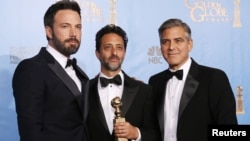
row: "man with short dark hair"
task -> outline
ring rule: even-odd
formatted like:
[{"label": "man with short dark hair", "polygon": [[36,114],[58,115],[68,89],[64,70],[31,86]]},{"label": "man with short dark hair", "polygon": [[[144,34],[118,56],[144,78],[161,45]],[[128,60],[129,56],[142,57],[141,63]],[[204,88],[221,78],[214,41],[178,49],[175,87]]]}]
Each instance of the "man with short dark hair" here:
[{"label": "man with short dark hair", "polygon": [[87,106],[86,99],[88,87],[88,77],[76,64],[76,60],[71,58],[71,55],[77,52],[80,46],[81,40],[81,30],[82,26],[81,22],[80,7],[76,1],[63,0],[57,2],[49,7],[44,16],[44,23],[46,35],[48,42],[48,47],[42,47],[40,51],[36,56],[24,60],[18,64],[13,77],[13,91],[16,104],[16,108],[18,123],[19,133],[21,141],[87,141],[87,136],[85,119],[87,112]]}]

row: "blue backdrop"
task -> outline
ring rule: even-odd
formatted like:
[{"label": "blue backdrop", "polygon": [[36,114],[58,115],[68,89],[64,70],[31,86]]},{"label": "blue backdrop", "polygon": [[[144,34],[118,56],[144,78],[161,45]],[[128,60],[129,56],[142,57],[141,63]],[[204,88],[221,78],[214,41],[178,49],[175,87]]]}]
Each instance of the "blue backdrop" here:
[{"label": "blue backdrop", "polygon": [[[94,77],[99,71],[100,66],[94,52],[95,46],[94,41],[96,31],[108,23],[115,23],[125,29],[128,34],[129,39],[126,57],[122,68],[130,75],[147,83],[149,77],[154,74],[168,67],[161,55],[158,34],[157,30],[161,23],[169,18],[179,18],[188,23],[192,30],[194,43],[194,47],[191,56],[200,64],[223,69],[227,74],[234,92],[237,104],[237,116],[240,124],[250,124],[250,94],[250,90],[249,86],[250,82],[249,45],[250,37],[250,20],[249,16],[250,10],[250,0],[156,0],[77,0],[82,8],[83,34],[81,47],[76,57],[80,65],[86,72],[90,78]],[[57,0],[42,0],[38,1],[30,0],[3,0],[0,9],[0,24],[1,30],[0,35],[1,47],[0,58],[1,62],[0,69],[0,141],[15,141],[19,140],[14,102],[12,92],[11,81],[13,73],[17,65],[22,59],[30,57],[34,55],[39,51],[41,46],[46,46],[47,42],[43,25],[43,16],[48,7]]]}]

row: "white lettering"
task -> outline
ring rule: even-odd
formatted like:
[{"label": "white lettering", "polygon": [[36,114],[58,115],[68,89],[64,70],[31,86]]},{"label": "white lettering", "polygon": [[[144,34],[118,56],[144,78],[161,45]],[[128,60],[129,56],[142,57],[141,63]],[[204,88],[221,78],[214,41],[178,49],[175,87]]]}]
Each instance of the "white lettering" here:
[{"label": "white lettering", "polygon": [[212,136],[247,136],[247,132],[245,131],[235,131],[231,129],[226,131],[220,131],[217,129],[212,129]]}]

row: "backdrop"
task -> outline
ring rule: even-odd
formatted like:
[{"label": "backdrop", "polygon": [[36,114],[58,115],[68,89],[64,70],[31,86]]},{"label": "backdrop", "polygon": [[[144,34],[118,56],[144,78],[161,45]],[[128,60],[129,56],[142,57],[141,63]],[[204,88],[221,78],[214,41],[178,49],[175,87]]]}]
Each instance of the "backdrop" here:
[{"label": "backdrop", "polygon": [[[82,10],[83,32],[82,43],[79,52],[75,56],[78,60],[79,64],[92,79],[100,70],[100,65],[95,55],[95,34],[100,28],[109,23],[113,23],[117,24],[126,30],[129,39],[127,51],[125,60],[123,64],[123,70],[132,76],[147,83],[150,76],[167,68],[168,67],[161,54],[157,29],[167,18],[179,18],[189,24],[192,30],[192,35],[194,42],[194,47],[192,51],[191,56],[200,64],[218,68],[224,70],[227,74],[234,92],[237,104],[237,116],[240,124],[250,124],[250,94],[249,86],[250,82],[250,71],[249,56],[250,26],[249,9],[250,1],[248,0],[148,0],[78,0]],[[41,46],[47,46],[47,42],[43,25],[43,17],[46,9],[57,0],[3,0],[0,9],[1,28],[0,37],[1,48],[0,57],[1,62],[0,67],[0,141],[15,141],[19,140],[14,102],[11,85],[13,73],[18,63],[22,60],[37,54]]]}]

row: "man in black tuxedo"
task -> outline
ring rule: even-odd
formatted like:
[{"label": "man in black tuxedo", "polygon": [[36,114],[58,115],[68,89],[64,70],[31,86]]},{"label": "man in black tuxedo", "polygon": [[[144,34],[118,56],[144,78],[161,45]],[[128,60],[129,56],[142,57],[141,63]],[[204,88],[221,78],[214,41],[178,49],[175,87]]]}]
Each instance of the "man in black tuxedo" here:
[{"label": "man in black tuxedo", "polygon": [[[127,43],[128,40],[125,31],[118,26],[111,24],[104,27],[97,32],[96,37],[96,55],[100,62],[101,66],[101,72],[94,78],[90,81],[89,110],[87,121],[90,137],[90,141],[115,141],[115,137],[124,138],[129,140],[148,141],[157,141],[161,140],[160,132],[153,106],[152,95],[152,88],[149,86],[128,76],[121,68],[125,56]],[[111,105],[111,100],[116,97],[120,97],[122,102],[121,112],[124,118],[125,116],[126,122],[117,123],[113,124],[114,114],[115,110]],[[108,83],[104,83],[106,79],[110,79]]]},{"label": "man in black tuxedo", "polygon": [[153,93],[157,96],[155,100],[157,104],[156,108],[161,131],[164,141],[207,141],[207,130],[209,124],[237,124],[236,109],[235,98],[228,79],[225,73],[221,70],[209,67],[198,65],[193,59],[189,57],[189,53],[192,49],[193,43],[191,36],[191,30],[187,24],[178,19],[169,19],[162,24],[158,30],[160,39],[161,49],[164,58],[169,65],[169,69],[160,72],[150,77],[149,84],[153,86]]},{"label": "man in black tuxedo", "polygon": [[81,10],[77,2],[73,1],[63,0],[64,1],[59,1],[49,7],[44,16],[44,23],[48,45],[47,47],[42,47],[40,51],[36,56],[24,60],[18,64],[13,77],[13,92],[16,104],[16,108],[20,139],[22,141],[87,141],[87,137],[85,119],[87,111],[86,95],[88,90],[88,77],[76,64],[75,60],[71,61],[71,64],[67,63],[72,54],[76,53],[80,46],[81,38],[81,17],[80,12]]}]

